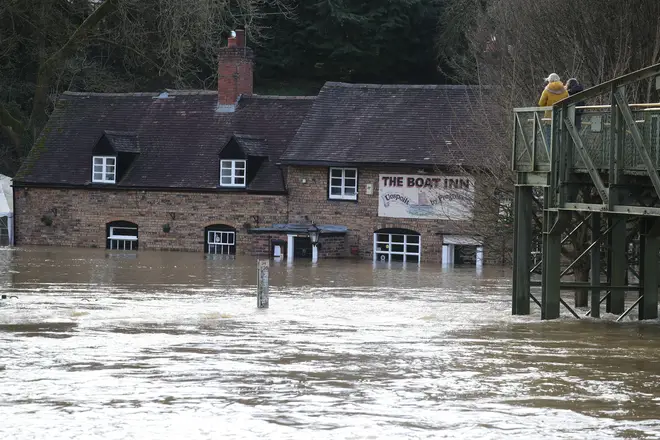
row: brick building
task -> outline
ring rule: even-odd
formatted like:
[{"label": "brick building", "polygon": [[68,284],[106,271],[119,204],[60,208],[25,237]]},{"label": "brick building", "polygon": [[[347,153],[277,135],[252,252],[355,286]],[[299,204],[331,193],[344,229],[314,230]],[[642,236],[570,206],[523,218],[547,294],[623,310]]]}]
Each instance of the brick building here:
[{"label": "brick building", "polygon": [[17,245],[57,245],[119,249],[163,249],[225,254],[311,256],[312,246],[308,231],[313,223],[320,228],[319,258],[356,256],[381,260],[430,261],[451,261],[458,246],[482,247],[480,239],[468,233],[471,215],[468,200],[473,198],[479,182],[462,170],[482,164],[487,138],[466,122],[475,91],[467,86],[397,86],[327,83],[316,97],[259,96],[252,93],[252,51],[246,46],[243,33],[239,30],[219,56],[218,91],[176,91],[122,94],[64,93],[14,181],[15,237]]}]

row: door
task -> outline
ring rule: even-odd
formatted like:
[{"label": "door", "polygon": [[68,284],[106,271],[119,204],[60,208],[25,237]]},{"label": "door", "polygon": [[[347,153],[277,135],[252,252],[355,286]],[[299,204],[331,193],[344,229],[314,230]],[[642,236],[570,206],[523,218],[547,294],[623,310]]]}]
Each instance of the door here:
[{"label": "door", "polygon": [[310,259],[311,261],[312,255],[312,248],[311,241],[309,237],[294,237],[294,258],[305,259]]}]

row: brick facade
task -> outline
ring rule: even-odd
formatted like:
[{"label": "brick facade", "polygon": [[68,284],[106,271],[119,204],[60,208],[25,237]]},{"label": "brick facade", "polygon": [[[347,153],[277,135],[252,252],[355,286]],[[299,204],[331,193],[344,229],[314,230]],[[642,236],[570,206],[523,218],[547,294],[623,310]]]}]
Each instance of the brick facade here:
[{"label": "brick facade", "polygon": [[[289,222],[298,223],[312,221],[318,224],[333,224],[347,226],[349,230],[345,242],[345,248],[338,253],[349,256],[351,247],[357,247],[360,258],[373,259],[373,235],[375,231],[384,228],[401,228],[413,230],[421,234],[422,246],[422,261],[441,262],[442,250],[442,234],[452,233],[456,234],[464,232],[468,226],[462,222],[452,222],[441,220],[386,218],[378,216],[378,179],[383,170],[360,168],[358,178],[358,201],[328,200],[328,191],[329,169],[325,167],[299,167],[289,166],[287,174],[287,187],[289,192],[288,213]],[[416,171],[406,168],[386,170],[390,173],[410,174]],[[366,194],[367,184],[372,184],[373,191],[371,195]]]},{"label": "brick facade", "polygon": [[[278,223],[308,223],[340,225],[348,228],[347,235],[321,236],[320,241],[319,258],[338,258],[357,257],[365,259],[373,259],[373,233],[381,228],[400,228],[413,230],[421,234],[423,261],[441,262],[443,234],[466,234],[469,226],[468,222],[451,222],[443,220],[385,218],[378,216],[378,179],[383,170],[360,168],[358,178],[358,201],[328,200],[328,167],[289,167],[286,172],[288,195],[247,195],[243,193],[215,193],[27,188],[15,188],[16,210],[16,243],[26,245],[51,245],[104,248],[106,244],[106,223],[122,220],[138,224],[140,249],[202,252],[204,247],[204,228],[213,224],[226,224],[236,229],[236,252],[240,255],[271,255],[273,239],[287,243],[287,233],[248,233],[249,228],[269,226]],[[388,173],[411,174],[414,170],[401,168],[396,170],[388,169]],[[43,215],[49,217],[53,223],[48,227],[42,220]],[[163,231],[163,224],[169,224],[171,229],[167,233]],[[372,194],[367,194],[367,184],[372,184]]]},{"label": "brick facade", "polygon": [[282,251],[284,252],[286,246],[287,240],[287,234],[251,234],[251,255],[272,256],[272,246],[274,241],[282,242]]},{"label": "brick facade", "polygon": [[[139,230],[139,248],[145,250],[172,250],[202,252],[204,247],[204,227],[214,224],[226,224],[236,229],[237,254],[268,254],[268,246],[253,242],[252,236],[246,232],[248,228],[276,223],[286,216],[286,196],[250,195],[247,204],[245,194],[139,191],[125,191],[70,189],[15,188],[16,243],[20,245],[49,245],[106,248],[106,223],[121,220],[137,223]],[[43,215],[53,220],[49,227],[42,220]],[[163,232],[163,224],[169,224],[171,228],[169,233]]]},{"label": "brick facade", "polygon": [[319,251],[318,249],[319,258],[323,259],[328,258],[345,258],[350,255],[350,251],[347,245],[347,236],[343,235],[339,235],[335,236],[321,236],[319,239]]}]

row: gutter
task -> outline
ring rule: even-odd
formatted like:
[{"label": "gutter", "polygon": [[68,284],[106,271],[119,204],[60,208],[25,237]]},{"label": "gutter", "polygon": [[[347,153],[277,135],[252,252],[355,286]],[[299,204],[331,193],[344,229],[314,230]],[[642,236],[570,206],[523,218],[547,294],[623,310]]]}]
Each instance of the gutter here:
[{"label": "gutter", "polygon": [[204,188],[159,187],[141,187],[137,186],[133,187],[106,185],[83,185],[60,183],[56,184],[46,183],[14,182],[13,187],[20,188],[66,189],[87,190],[114,191],[139,191],[162,192],[206,193],[225,194],[239,194],[264,195],[285,196],[289,194],[286,190],[278,191],[271,191],[242,189]]}]

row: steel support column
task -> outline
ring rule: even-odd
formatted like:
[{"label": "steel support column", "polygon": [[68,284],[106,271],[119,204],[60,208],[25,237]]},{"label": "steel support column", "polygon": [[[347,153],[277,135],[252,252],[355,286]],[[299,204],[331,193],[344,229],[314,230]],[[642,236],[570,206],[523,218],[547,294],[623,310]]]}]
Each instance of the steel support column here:
[{"label": "steel support column", "polygon": [[[600,243],[591,249],[591,286],[593,286],[591,293],[591,316],[595,318],[600,317],[600,296],[601,290],[600,286],[601,260]],[[601,217],[599,213],[593,213],[591,220],[591,236],[593,242],[600,242],[600,229]]]},{"label": "steel support column", "polygon": [[543,236],[543,255],[544,253],[542,275],[543,280],[542,289],[542,319],[555,319],[559,317],[560,307],[560,272],[561,238],[560,234],[549,231],[544,231]]},{"label": "steel support column", "polygon": [[[543,251],[542,288],[542,308],[541,319],[545,320],[559,318],[560,313],[561,295],[560,269],[561,257],[561,233],[565,227],[564,216],[552,211],[544,210],[543,233]],[[545,189],[546,201],[550,191]]]},{"label": "steel support column", "polygon": [[639,320],[650,319],[657,319],[658,315],[658,253],[660,242],[658,235],[658,228],[659,220],[652,218],[641,218],[642,225],[641,229],[642,233],[640,237],[640,294],[641,300],[638,311],[639,315]]},{"label": "steel support column", "polygon": [[514,207],[515,211],[514,222],[513,288],[512,309],[512,315],[530,315],[530,259],[532,248],[532,187],[528,186],[516,186],[514,194]]},{"label": "steel support column", "polygon": [[[626,254],[626,221],[615,215],[608,215],[608,226],[611,230],[609,236],[609,259],[609,285],[621,286],[626,284],[626,273],[628,265]],[[606,308],[607,312],[615,314],[622,314],[625,309],[625,292],[621,290],[611,292],[606,304]]]}]

